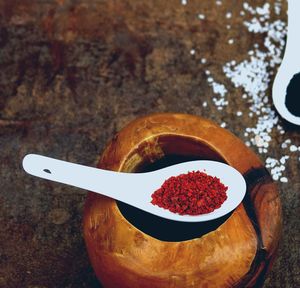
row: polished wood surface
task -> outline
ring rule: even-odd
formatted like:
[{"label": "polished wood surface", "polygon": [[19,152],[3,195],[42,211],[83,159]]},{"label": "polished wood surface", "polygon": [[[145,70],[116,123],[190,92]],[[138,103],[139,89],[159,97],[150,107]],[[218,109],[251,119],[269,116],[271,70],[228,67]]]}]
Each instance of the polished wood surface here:
[{"label": "polished wood surface", "polygon": [[[216,155],[208,158],[220,158],[237,169],[245,176],[248,188],[247,195],[243,202],[225,222],[215,230],[195,239],[179,242],[162,241],[143,233],[126,220],[120,212],[115,201],[103,196],[90,193],[86,205],[84,217],[84,234],[90,258],[97,275],[105,287],[113,288],[120,287],[154,287],[254,287],[258,287],[262,285],[266,272],[272,263],[279,243],[281,227],[281,207],[277,189],[271,178],[256,155],[251,151],[235,136],[211,122],[199,117],[183,114],[155,114],[135,120],[119,132],[113,139],[103,153],[98,167],[110,170],[132,172],[144,161],[154,162],[164,157],[170,148],[174,154],[194,155],[198,153],[207,158],[201,151],[208,148]],[[188,141],[198,144],[198,149],[189,150]],[[172,135],[172,141],[160,141],[160,138]],[[182,144],[186,142],[184,150]]]}]

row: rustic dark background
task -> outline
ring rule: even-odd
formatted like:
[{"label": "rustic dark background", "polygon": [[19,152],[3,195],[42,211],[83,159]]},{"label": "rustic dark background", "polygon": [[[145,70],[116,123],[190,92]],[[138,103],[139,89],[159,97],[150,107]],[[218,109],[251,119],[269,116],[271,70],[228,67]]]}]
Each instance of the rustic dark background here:
[{"label": "rustic dark background", "polygon": [[[243,139],[243,127],[254,125],[255,118],[236,117],[236,110],[247,111],[241,98],[242,90],[234,88],[221,69],[223,64],[233,59],[237,61],[243,60],[254,43],[263,43],[263,34],[249,34],[238,14],[244,1],[225,1],[217,8],[215,1],[189,1],[188,5],[181,5],[180,1],[102,1],[0,0],[0,221],[0,287],[26,287],[30,288],[63,287],[100,287],[88,261],[82,235],[82,213],[86,192],[62,185],[45,181],[25,175],[21,168],[21,159],[27,153],[33,152],[93,166],[106,143],[114,134],[132,119],[153,112],[184,112],[207,117],[219,123],[225,121],[231,131]],[[287,167],[288,183],[279,185],[283,206],[284,232],[278,257],[264,287],[300,287],[299,270],[299,161],[293,159]],[[212,103],[213,92],[204,73],[206,68],[213,72],[217,79],[229,87],[230,103],[221,113]],[[299,129],[283,124],[290,139],[300,144]],[[273,154],[280,155],[280,145],[282,138],[275,136],[272,142]],[[232,11],[231,29],[225,29],[225,11]],[[286,3],[282,0],[282,13],[270,17],[286,20]],[[196,11],[205,11],[206,18],[200,26]],[[228,41],[230,37],[239,38],[238,44],[228,47]],[[267,1],[250,1],[253,6],[261,5]],[[208,59],[204,67],[199,64],[201,57]],[[197,54],[191,55],[190,50],[197,46]],[[203,101],[208,101],[208,108],[202,107]],[[271,5],[279,1],[271,0]]]}]

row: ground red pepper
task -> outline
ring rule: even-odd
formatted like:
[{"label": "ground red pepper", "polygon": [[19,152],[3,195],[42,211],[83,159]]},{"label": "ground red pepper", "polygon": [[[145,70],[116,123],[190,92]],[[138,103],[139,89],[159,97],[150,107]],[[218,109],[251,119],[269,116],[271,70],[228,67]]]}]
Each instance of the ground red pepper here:
[{"label": "ground red pepper", "polygon": [[219,178],[208,175],[206,173],[198,171],[193,171],[186,174],[171,177],[165,181],[161,187],[152,194],[152,199],[151,203],[158,206],[169,210],[172,212],[182,215],[197,215],[209,213],[220,207],[227,198],[226,192],[228,187],[221,183]]}]

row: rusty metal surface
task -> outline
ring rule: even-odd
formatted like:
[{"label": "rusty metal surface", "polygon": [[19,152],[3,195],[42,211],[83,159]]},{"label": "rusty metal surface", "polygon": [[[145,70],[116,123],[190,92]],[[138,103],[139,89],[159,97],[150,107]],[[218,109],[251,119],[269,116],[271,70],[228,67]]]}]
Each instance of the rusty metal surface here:
[{"label": "rusty metal surface", "polygon": [[[193,1],[188,5],[181,5],[180,1],[100,1],[0,0],[0,215],[0,287],[27,287],[34,288],[57,287],[99,287],[86,255],[81,229],[82,209],[86,195],[85,191],[41,180],[25,175],[21,168],[21,159],[26,153],[35,152],[88,165],[94,165],[106,142],[124,125],[134,118],[153,112],[184,112],[203,116],[219,122],[226,121],[231,131],[243,139],[243,134],[238,127],[252,125],[254,120],[248,117],[235,117],[237,106],[242,111],[241,91],[233,87],[225,77],[219,65],[234,59],[238,61],[243,59],[253,43],[262,43],[262,35],[249,35],[238,14],[230,20],[233,28],[229,31],[225,26],[225,17],[219,17],[228,11],[240,11],[243,1],[225,1],[217,11],[214,1]],[[295,161],[287,167],[290,180],[288,184],[280,184],[284,218],[284,235],[278,257],[264,287],[299,287],[299,219],[299,162]],[[214,94],[203,73],[206,66],[218,76],[218,80],[228,84],[231,103],[222,114],[214,107],[205,110],[201,105],[204,100],[210,101]],[[285,125],[289,138],[299,142],[299,129]],[[275,155],[280,155],[280,138],[274,136],[272,144]],[[206,20],[200,25],[195,13],[198,9],[206,12]],[[229,37],[240,37],[239,44],[229,48],[226,44]],[[282,2],[282,14],[270,16],[286,21],[286,3]],[[201,56],[189,54],[192,47],[198,47]],[[201,57],[208,59],[205,67],[199,66]],[[251,2],[262,5],[265,1],[256,0]],[[268,1],[273,5],[276,1]]]}]

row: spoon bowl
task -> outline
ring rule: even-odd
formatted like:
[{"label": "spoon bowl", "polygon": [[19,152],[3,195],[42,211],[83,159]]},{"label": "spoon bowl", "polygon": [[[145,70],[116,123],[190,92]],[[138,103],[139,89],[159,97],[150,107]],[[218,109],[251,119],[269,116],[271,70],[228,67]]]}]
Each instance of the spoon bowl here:
[{"label": "spoon bowl", "polygon": [[[23,160],[23,167],[26,172],[32,175],[42,178],[74,186],[98,193],[118,200],[150,213],[170,220],[186,222],[199,222],[212,220],[221,217],[230,212],[238,206],[244,198],[246,191],[246,183],[242,175],[234,168],[226,164],[217,161],[201,160],[187,162],[178,164],[150,172],[142,173],[128,173],[111,171],[89,167],[43,156],[34,154],[27,154]],[[193,216],[189,215],[180,215],[151,204],[151,196],[156,190],[160,188],[164,181],[171,177],[189,172],[190,171],[200,171],[212,176],[219,178],[222,183],[228,187],[226,201],[217,209],[210,213]]]},{"label": "spoon bowl", "polygon": [[273,84],[272,95],[274,105],[281,116],[288,121],[296,125],[300,125],[300,118],[293,114],[287,109],[285,101],[286,99],[287,88],[293,77],[300,72],[300,59],[299,55],[300,47],[299,35],[300,19],[299,15],[300,9],[300,0],[288,0],[288,30],[286,47],[283,59],[280,67],[279,68]]}]

